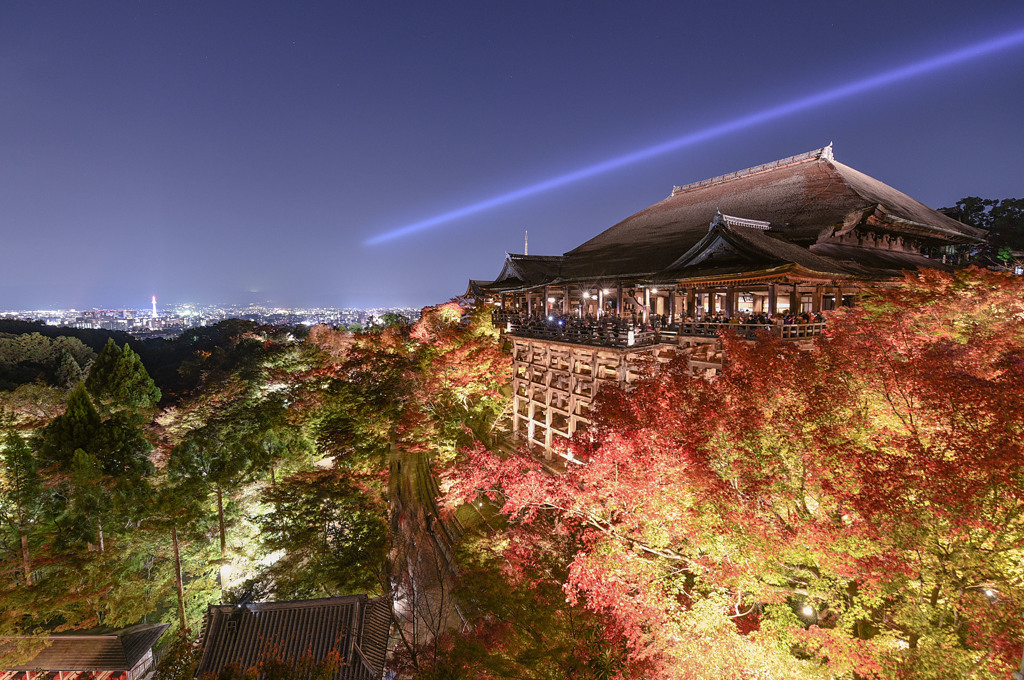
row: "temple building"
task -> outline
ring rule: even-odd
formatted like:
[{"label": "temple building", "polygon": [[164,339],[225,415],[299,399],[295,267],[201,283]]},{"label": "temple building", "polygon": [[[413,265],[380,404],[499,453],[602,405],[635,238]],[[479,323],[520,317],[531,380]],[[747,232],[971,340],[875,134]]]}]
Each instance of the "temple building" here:
[{"label": "temple building", "polygon": [[391,624],[391,603],[385,597],[369,598],[366,594],[310,600],[209,605],[200,638],[201,654],[195,676],[218,675],[230,664],[240,671],[257,667],[265,658],[273,658],[291,665],[318,664],[333,656],[338,663],[331,680],[378,680],[382,678]]},{"label": "temple building", "polygon": [[528,443],[550,453],[554,437],[568,437],[587,424],[590,404],[601,384],[612,383],[625,387],[638,377],[636,368],[642,356],[662,357],[669,351],[687,353],[693,372],[711,374],[721,365],[719,333],[724,323],[740,334],[773,333],[787,341],[806,342],[821,332],[824,312],[853,303],[863,287],[900,279],[904,271],[925,268],[949,269],[962,249],[981,241],[985,232],[956,221],[889,186],[835,160],[831,145],[820,149],[672,189],[668,198],[631,216],[570,251],[556,256],[507,254],[503,268],[494,281],[470,281],[470,293],[496,304],[495,319],[513,345],[514,434]]},{"label": "temple building", "polygon": [[154,646],[170,625],[163,624],[142,624],[118,630],[100,628],[83,631],[74,631],[38,637],[0,638],[0,651],[16,654],[24,646],[29,657],[22,662],[4,665],[0,670],[0,680],[33,680],[45,678],[52,680],[71,680],[75,678],[94,680],[141,680],[151,675],[155,668]]}]

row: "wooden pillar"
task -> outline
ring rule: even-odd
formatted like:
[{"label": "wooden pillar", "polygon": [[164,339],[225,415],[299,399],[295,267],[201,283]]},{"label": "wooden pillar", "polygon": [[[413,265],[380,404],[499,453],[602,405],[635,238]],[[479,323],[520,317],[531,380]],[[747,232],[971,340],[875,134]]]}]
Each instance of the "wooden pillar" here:
[{"label": "wooden pillar", "polygon": [[532,308],[532,291],[526,291],[526,308],[528,317],[532,317],[533,313]]},{"label": "wooden pillar", "polygon": [[623,318],[623,289],[621,281],[617,283],[616,296],[616,314],[620,319]]},{"label": "wooden pillar", "polygon": [[735,313],[735,297],[736,295],[735,288],[731,287],[726,287],[725,311],[726,317],[732,317]]},{"label": "wooden pillar", "polygon": [[695,302],[696,292],[694,288],[686,288],[686,300],[685,313],[692,318],[696,318],[696,306]]},{"label": "wooden pillar", "polygon": [[777,314],[777,295],[776,286],[773,282],[768,285],[768,314],[773,317]]},{"label": "wooden pillar", "polygon": [[816,284],[814,290],[812,300],[812,312],[822,312],[822,306],[823,286],[819,284]]},{"label": "wooden pillar", "polygon": [[604,300],[604,289],[599,287],[598,292],[598,303],[597,318],[601,318],[603,316]]},{"label": "wooden pillar", "polygon": [[644,300],[643,321],[644,325],[648,323],[650,318],[650,288],[644,287]]},{"label": "wooden pillar", "polygon": [[565,317],[569,315],[570,307],[570,289],[568,285],[564,285],[564,294],[562,308],[562,313]]},{"label": "wooden pillar", "polygon": [[513,364],[513,396],[512,429],[513,439],[519,436],[520,430],[520,410],[521,398],[518,393],[519,380],[516,376],[517,365]]},{"label": "wooden pillar", "polygon": [[669,292],[668,301],[668,320],[669,324],[675,323],[676,307],[676,300],[677,294],[674,290]]},{"label": "wooden pillar", "polygon": [[550,313],[550,306],[549,297],[550,295],[549,286],[545,285],[543,291],[543,304],[544,314],[545,320]]},{"label": "wooden pillar", "polygon": [[801,300],[801,296],[798,290],[798,284],[792,284],[792,290],[790,294],[790,314],[797,314],[800,312]]}]

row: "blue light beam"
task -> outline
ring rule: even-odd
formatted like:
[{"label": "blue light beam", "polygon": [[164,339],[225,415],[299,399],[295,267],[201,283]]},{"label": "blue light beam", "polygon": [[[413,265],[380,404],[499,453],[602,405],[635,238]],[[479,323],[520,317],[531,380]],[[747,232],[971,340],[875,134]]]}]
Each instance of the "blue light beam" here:
[{"label": "blue light beam", "polygon": [[690,133],[658,144],[501,194],[371,237],[363,243],[368,246],[377,245],[433,227],[491,209],[508,203],[646,160],[670,152],[799,112],[992,54],[1001,51],[1011,49],[1024,43],[1024,30],[1019,30],[941,55],[935,56],[855,81]]}]

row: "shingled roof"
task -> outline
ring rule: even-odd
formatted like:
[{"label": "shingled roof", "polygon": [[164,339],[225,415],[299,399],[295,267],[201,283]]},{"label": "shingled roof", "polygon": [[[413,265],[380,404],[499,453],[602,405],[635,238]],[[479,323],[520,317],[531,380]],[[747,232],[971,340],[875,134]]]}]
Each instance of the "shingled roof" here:
[{"label": "shingled roof", "polygon": [[713,226],[707,234],[687,252],[659,274],[659,278],[670,279],[701,277],[719,277],[739,274],[783,272],[795,266],[806,272],[839,279],[869,277],[871,272],[853,263],[847,263],[813,253],[805,248],[786,241],[761,229],[735,225],[723,220]]},{"label": "shingled roof", "polygon": [[506,253],[506,258],[502,270],[499,275],[488,287],[498,289],[507,289],[538,285],[558,278],[563,260],[563,256],[534,256],[522,254]]},{"label": "shingled roof", "polygon": [[206,673],[216,674],[227,665],[236,664],[241,670],[256,666],[267,653],[278,654],[286,659],[299,659],[309,655],[317,663],[335,651],[341,655],[342,665],[333,676],[335,680],[378,680],[382,675],[390,627],[390,603],[385,599],[358,595],[354,596],[295,601],[273,602],[238,605],[210,605],[204,621],[201,646],[202,654],[196,673],[197,677]]},{"label": "shingled roof", "polygon": [[[518,282],[520,288],[556,281],[565,282],[627,277],[652,278],[669,267],[708,234],[708,225],[718,212],[768,224],[773,236],[805,249],[832,233],[843,233],[857,227],[937,244],[978,243],[985,232],[960,223],[879,181],[834,160],[831,146],[676,188],[669,197],[629,217],[568,252],[545,263],[547,277],[541,277],[543,267],[534,267],[532,276],[515,277],[510,271],[503,284],[501,275],[490,288],[510,290]],[[927,258],[894,256],[905,265],[921,264]],[[896,262],[879,263],[882,270],[890,270]],[[862,256],[857,265],[872,267]],[[515,263],[507,259],[503,275]]]},{"label": "shingled roof", "polygon": [[[129,671],[149,652],[170,625],[165,623],[157,624],[142,624],[119,630],[99,629],[61,633],[38,638],[45,647],[24,664],[4,666],[4,670],[15,671],[43,670],[48,671]],[[34,638],[5,638],[3,642],[9,645],[21,640],[29,640]]]}]

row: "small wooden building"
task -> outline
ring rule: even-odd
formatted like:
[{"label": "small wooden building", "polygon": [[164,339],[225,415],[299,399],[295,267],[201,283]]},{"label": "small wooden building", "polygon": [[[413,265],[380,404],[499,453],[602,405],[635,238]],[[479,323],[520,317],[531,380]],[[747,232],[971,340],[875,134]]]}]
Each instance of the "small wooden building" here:
[{"label": "small wooden building", "polygon": [[339,655],[340,665],[333,676],[335,680],[378,680],[382,677],[391,621],[390,602],[385,598],[370,598],[364,595],[342,597],[235,605],[224,604],[209,606],[201,635],[201,656],[196,675],[217,674],[231,663],[241,670],[255,667],[269,655],[295,662],[306,659],[318,664],[333,653]]},{"label": "small wooden building", "polygon": [[662,345],[687,352],[695,371],[713,372],[722,359],[715,342],[724,323],[743,335],[765,332],[802,343],[822,331],[822,313],[854,302],[864,286],[899,280],[905,271],[924,268],[951,269],[960,251],[980,241],[985,232],[958,222],[881,182],[836,161],[830,146],[672,189],[670,196],[609,228],[571,251],[555,256],[507,254],[501,273],[492,281],[471,281],[474,298],[486,297],[497,306],[495,321],[513,343],[514,433],[549,452],[553,436],[569,436],[587,420],[590,403],[599,385],[610,380],[628,387],[636,354],[662,354]]},{"label": "small wooden building", "polygon": [[54,680],[69,680],[91,678],[95,680],[140,680],[146,677],[155,669],[153,647],[170,625],[165,623],[157,624],[142,624],[118,630],[96,629],[63,633],[37,638],[6,638],[0,641],[9,651],[20,643],[28,643],[32,657],[23,663],[6,665],[0,673],[0,680],[40,680],[45,677]]}]

